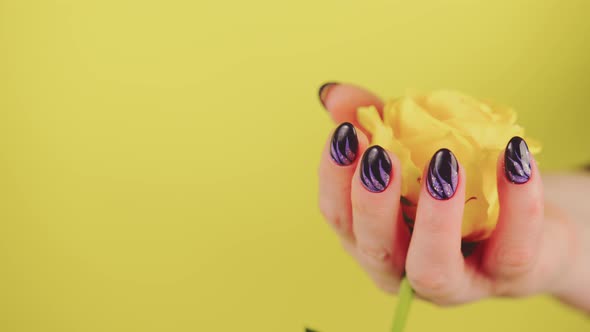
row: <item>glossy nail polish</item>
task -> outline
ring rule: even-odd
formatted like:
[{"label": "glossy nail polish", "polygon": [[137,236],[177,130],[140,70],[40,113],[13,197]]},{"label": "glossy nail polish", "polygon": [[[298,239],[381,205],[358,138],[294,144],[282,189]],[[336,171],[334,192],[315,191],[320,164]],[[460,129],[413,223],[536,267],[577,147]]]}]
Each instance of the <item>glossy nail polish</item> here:
[{"label": "glossy nail polish", "polygon": [[337,127],[333,135],[330,146],[330,154],[333,160],[340,166],[346,166],[352,164],[356,159],[358,151],[358,140],[355,128],[352,124],[346,122]]},{"label": "glossy nail polish", "polygon": [[368,149],[365,152],[362,159],[360,173],[361,181],[365,188],[371,192],[379,193],[385,190],[388,186],[390,182],[392,169],[392,163],[386,151],[381,146],[373,146]]},{"label": "glossy nail polish", "polygon": [[516,184],[524,184],[531,178],[531,162],[530,153],[527,144],[521,137],[515,136],[508,142],[505,152],[505,173],[508,180]]},{"label": "glossy nail polish", "polygon": [[326,107],[325,102],[330,90],[335,86],[339,84],[335,82],[329,82],[322,85],[319,90],[319,97],[320,101],[324,107]]},{"label": "glossy nail polish", "polygon": [[447,149],[439,149],[433,156],[429,165],[426,184],[426,188],[432,197],[439,200],[445,200],[450,199],[454,195],[458,185],[458,164],[457,160],[451,151]]}]

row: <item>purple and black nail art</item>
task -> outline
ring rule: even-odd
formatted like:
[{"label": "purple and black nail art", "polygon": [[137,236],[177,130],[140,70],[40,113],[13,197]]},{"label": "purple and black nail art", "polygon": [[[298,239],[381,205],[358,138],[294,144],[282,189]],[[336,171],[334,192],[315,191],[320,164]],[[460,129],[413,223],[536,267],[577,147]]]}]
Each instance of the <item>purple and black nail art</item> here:
[{"label": "purple and black nail art", "polygon": [[508,180],[516,184],[524,184],[531,178],[531,164],[530,153],[527,144],[521,137],[515,136],[508,142],[505,152],[505,173]]},{"label": "purple and black nail art", "polygon": [[364,152],[361,164],[360,175],[362,183],[367,190],[377,193],[384,191],[388,187],[391,178],[392,164],[387,152],[381,146],[372,146]]},{"label": "purple and black nail art", "polygon": [[320,101],[325,108],[325,101],[329,92],[331,88],[337,85],[339,83],[333,82],[329,82],[324,84],[319,88],[319,93],[318,91]]},{"label": "purple and black nail art", "polygon": [[333,160],[340,166],[347,166],[353,163],[356,159],[358,151],[358,140],[355,128],[352,124],[345,122],[338,127],[333,134],[330,146],[330,154]]},{"label": "purple and black nail art", "polygon": [[446,200],[452,198],[458,186],[458,164],[457,160],[451,151],[447,149],[439,149],[433,156],[429,165],[426,186],[431,196],[439,200]]}]

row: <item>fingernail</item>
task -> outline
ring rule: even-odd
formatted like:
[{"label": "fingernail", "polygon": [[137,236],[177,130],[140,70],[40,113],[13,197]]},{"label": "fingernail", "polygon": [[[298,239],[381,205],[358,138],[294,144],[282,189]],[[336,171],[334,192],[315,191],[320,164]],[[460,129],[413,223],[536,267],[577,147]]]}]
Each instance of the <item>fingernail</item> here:
[{"label": "fingernail", "polygon": [[345,122],[340,125],[335,131],[332,137],[330,150],[330,154],[333,160],[340,166],[346,166],[351,164],[355,161],[358,151],[358,140],[355,128],[352,124]]},{"label": "fingernail", "polygon": [[458,185],[458,164],[457,160],[451,151],[447,149],[439,149],[433,156],[429,165],[426,186],[431,196],[436,199],[441,200],[447,200],[453,197]]},{"label": "fingernail", "polygon": [[508,142],[505,152],[505,158],[504,162],[505,166],[505,173],[508,180],[516,184],[524,184],[531,178],[531,166],[530,153],[527,144],[521,137],[515,136]]},{"label": "fingernail", "polygon": [[379,193],[385,190],[389,184],[391,179],[392,163],[387,153],[381,146],[372,146],[364,152],[361,164],[361,169],[360,171],[361,181],[365,188],[371,192]]},{"label": "fingernail", "polygon": [[319,92],[319,97],[320,101],[324,107],[325,108],[326,107],[325,102],[329,93],[329,91],[335,86],[339,84],[335,82],[327,82],[320,87]]}]

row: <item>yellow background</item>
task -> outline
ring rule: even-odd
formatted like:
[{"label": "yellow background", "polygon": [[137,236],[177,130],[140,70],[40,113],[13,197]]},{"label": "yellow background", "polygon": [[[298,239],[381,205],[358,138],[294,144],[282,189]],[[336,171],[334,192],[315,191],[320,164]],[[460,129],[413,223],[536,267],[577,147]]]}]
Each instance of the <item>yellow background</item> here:
[{"label": "yellow background", "polygon": [[[134,1],[0,1],[0,331],[302,331],[306,325],[325,332],[387,331],[396,299],[380,294],[343,250],[317,210],[317,168],[320,150],[332,127],[316,98],[317,88],[326,80],[354,82],[371,88],[384,97],[394,96],[407,89],[453,88],[515,106],[529,134],[544,141],[545,153],[539,157],[545,169],[571,167],[590,160],[587,99],[590,82],[589,1],[430,1],[366,0]],[[589,331],[589,319],[544,297],[521,300],[493,300],[446,310],[418,301],[413,307],[407,331]]]}]

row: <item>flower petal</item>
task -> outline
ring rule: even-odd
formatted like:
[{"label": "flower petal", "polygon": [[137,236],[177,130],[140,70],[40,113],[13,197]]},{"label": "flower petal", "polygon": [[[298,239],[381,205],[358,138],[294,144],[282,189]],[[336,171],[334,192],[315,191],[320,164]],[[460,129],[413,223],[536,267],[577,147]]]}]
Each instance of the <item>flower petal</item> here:
[{"label": "flower petal", "polygon": [[482,106],[491,109],[492,118],[494,122],[508,124],[515,124],[517,119],[517,114],[514,109],[504,106],[498,105],[492,102],[484,100],[482,102]]},{"label": "flower petal", "polygon": [[515,136],[522,136],[524,132],[523,128],[516,125],[495,123],[497,124],[492,124],[488,122],[472,122],[457,118],[454,118],[443,121],[448,125],[458,130],[460,134],[469,140],[474,145],[481,149],[487,148],[496,149],[503,149],[510,139]]},{"label": "flower petal", "polygon": [[401,137],[400,142],[411,151],[411,159],[418,168],[423,169],[429,162],[433,154],[440,148],[446,148],[451,150],[456,156],[460,163],[467,163],[474,157],[474,149],[471,143],[463,137],[457,133],[457,130],[450,130],[441,132],[431,135],[424,135],[406,138],[407,137]]},{"label": "flower petal", "polygon": [[407,97],[403,97],[396,106],[396,116],[394,120],[396,124],[396,129],[395,136],[398,138],[407,138],[419,136],[438,136],[439,134],[448,132],[451,128],[447,125],[435,118],[419,105],[412,99]]},{"label": "flower petal", "polygon": [[528,146],[529,150],[532,154],[537,154],[541,152],[542,150],[542,144],[538,141],[533,138],[527,136],[526,138],[525,136],[525,140]]},{"label": "flower petal", "polygon": [[[402,205],[404,217],[411,226],[411,219],[415,218],[416,205],[419,195],[422,170],[428,164],[433,153],[440,148],[447,148],[453,151],[466,173],[466,199],[462,229],[463,241],[479,241],[489,237],[495,226],[499,213],[499,204],[496,180],[496,161],[510,138],[514,136],[524,137],[524,129],[516,124],[516,113],[510,108],[499,106],[489,102],[484,102],[458,92],[441,90],[427,94],[407,93],[405,97],[388,101],[385,106],[382,119],[375,107],[362,107],[358,109],[358,120],[371,135],[372,144],[378,144],[397,155],[402,165]],[[534,155],[541,150],[541,145],[533,139],[525,137],[530,150]]]},{"label": "flower petal", "polygon": [[442,121],[453,118],[457,118],[472,122],[487,122],[492,120],[492,115],[481,108],[481,103],[472,97],[455,91],[439,90],[440,91],[435,91],[424,96],[417,98],[418,103],[430,113],[435,118]]}]

